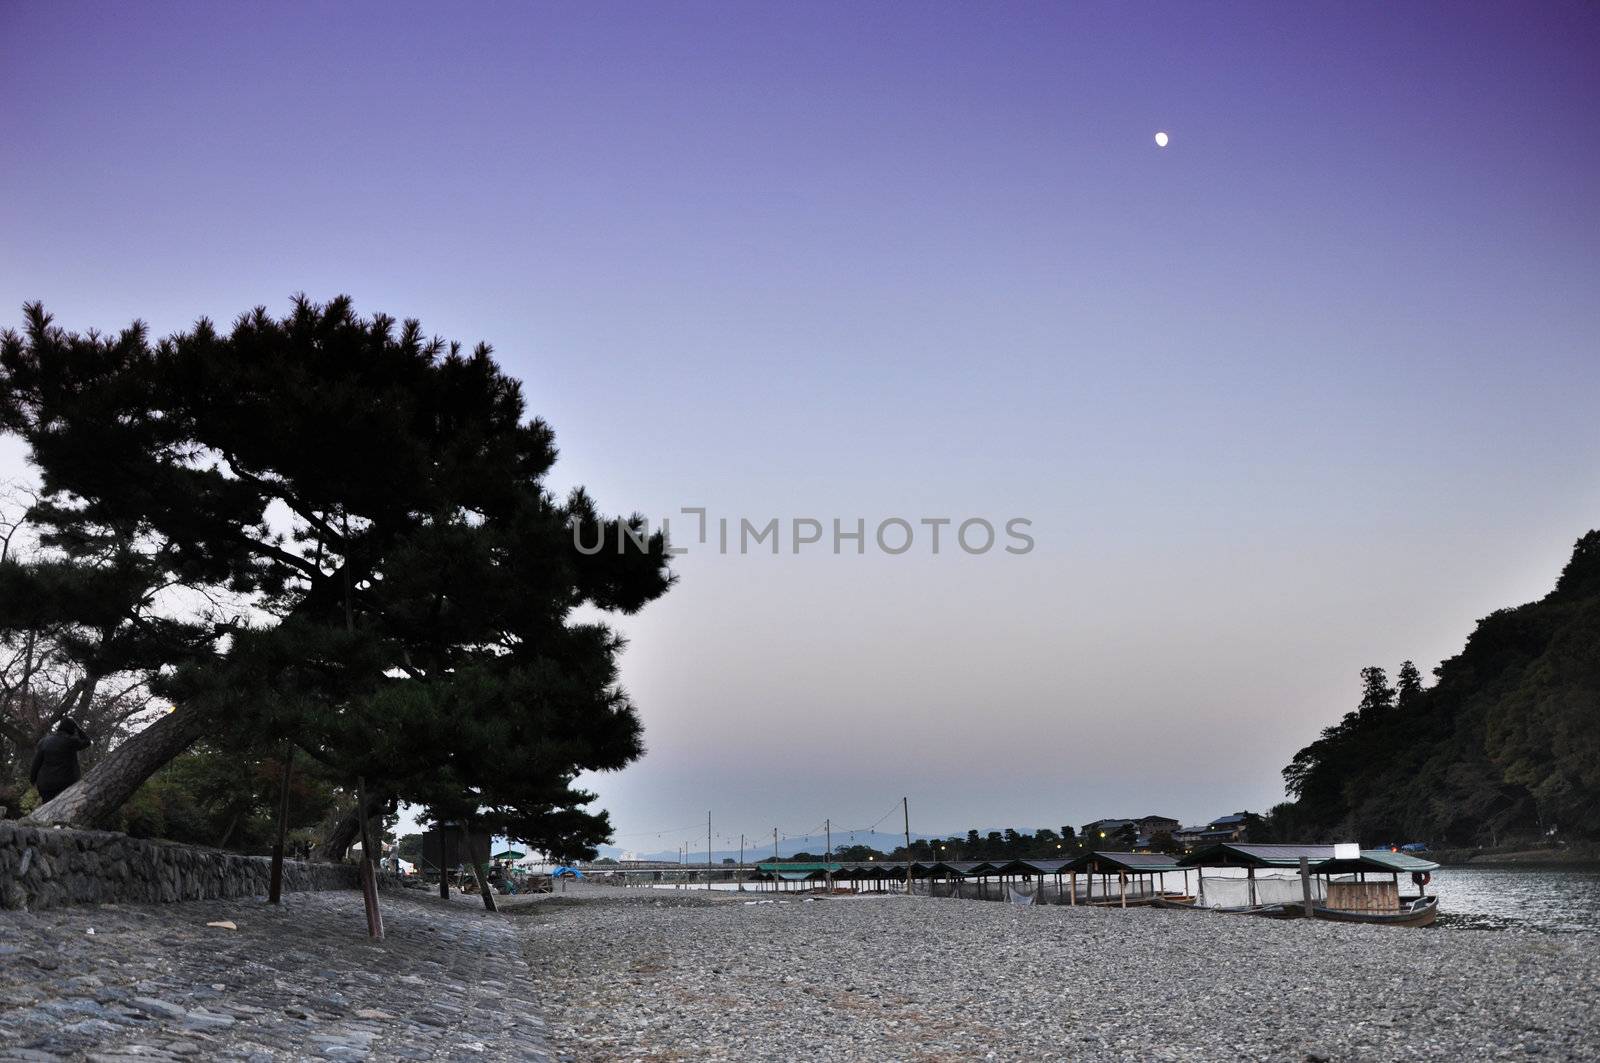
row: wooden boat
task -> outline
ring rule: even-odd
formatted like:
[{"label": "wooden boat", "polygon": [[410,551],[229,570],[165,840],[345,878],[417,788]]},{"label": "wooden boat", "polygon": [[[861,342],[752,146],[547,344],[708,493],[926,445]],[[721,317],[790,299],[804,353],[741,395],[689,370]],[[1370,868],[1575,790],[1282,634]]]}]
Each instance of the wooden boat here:
[{"label": "wooden boat", "polygon": [[[1438,917],[1439,900],[1426,892],[1437,863],[1408,854],[1384,850],[1359,850],[1355,845],[1219,843],[1183,857],[1179,862],[1182,867],[1242,868],[1252,880],[1258,871],[1299,871],[1303,883],[1313,877],[1320,879],[1320,898],[1313,902],[1311,917],[1328,921],[1376,925],[1419,927],[1432,925]],[[1305,917],[1307,909],[1301,899],[1283,899],[1279,891],[1279,903],[1261,906],[1263,910],[1226,908],[1285,918]],[[1418,895],[1400,896],[1400,877],[1408,872]],[[1250,900],[1260,899],[1252,887]]]},{"label": "wooden boat", "polygon": [[1403,898],[1401,907],[1394,911],[1364,911],[1336,909],[1318,905],[1313,910],[1314,918],[1337,922],[1413,927],[1422,927],[1432,925],[1438,917],[1438,899],[1435,895],[1415,898]]},{"label": "wooden boat", "polygon": [[[1434,896],[1407,899],[1409,903],[1394,911],[1357,911],[1329,908],[1323,905],[1313,906],[1313,918],[1336,922],[1412,927],[1422,927],[1432,925],[1438,917],[1438,898]],[[1155,898],[1150,901],[1151,906],[1162,909],[1216,912],[1226,914],[1241,914],[1280,919],[1304,918],[1303,904],[1273,904],[1243,907],[1203,907],[1190,900],[1186,901],[1172,898]]]},{"label": "wooden boat", "polygon": [[1267,904],[1251,906],[1226,907],[1220,906],[1203,906],[1195,903],[1194,898],[1161,897],[1151,899],[1150,906],[1170,910],[1181,910],[1250,915],[1280,919],[1288,919],[1300,917],[1304,911],[1285,904]]}]

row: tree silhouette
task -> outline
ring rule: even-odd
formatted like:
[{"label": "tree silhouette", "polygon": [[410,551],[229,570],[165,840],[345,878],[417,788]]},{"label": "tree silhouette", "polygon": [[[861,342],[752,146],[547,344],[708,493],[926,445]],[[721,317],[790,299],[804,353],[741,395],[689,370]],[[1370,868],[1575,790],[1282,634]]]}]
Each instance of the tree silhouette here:
[{"label": "tree silhouette", "polygon": [[[584,847],[606,831],[605,820],[575,811],[589,796],[570,786],[578,771],[618,768],[640,751],[637,717],[615,677],[621,641],[600,622],[574,623],[575,610],[634,611],[670,586],[663,539],[640,535],[641,520],[604,519],[582,490],[558,500],[542,484],[557,455],[550,428],[526,418],[520,385],[500,372],[487,345],[471,351],[423,335],[418,322],[358,317],[345,297],[320,307],[301,296],[282,320],[257,307],[224,335],[203,318],[191,331],[152,344],[138,323],[114,337],[65,333],[36,305],[27,306],[25,329],[0,336],[0,426],[24,439],[42,476],[43,501],[33,514],[54,542],[121,542],[162,579],[208,604],[180,619],[226,636],[170,661],[158,686],[176,710],[111,753],[77,785],[34,813],[43,822],[89,824],[115,809],[143,780],[203,733],[270,747],[288,739],[339,776],[365,776],[382,793],[527,832],[526,841]],[[587,544],[600,540],[628,547],[584,554],[573,546],[575,525]]]}]

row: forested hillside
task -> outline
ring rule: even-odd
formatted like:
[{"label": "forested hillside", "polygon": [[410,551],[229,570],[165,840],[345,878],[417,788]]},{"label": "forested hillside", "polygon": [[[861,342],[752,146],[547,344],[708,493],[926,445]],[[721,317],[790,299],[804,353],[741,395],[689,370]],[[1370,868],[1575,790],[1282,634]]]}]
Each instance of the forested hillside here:
[{"label": "forested hillside", "polygon": [[1273,810],[1273,830],[1282,837],[1357,839],[1367,844],[1424,839],[1435,846],[1493,845],[1539,838],[1600,839],[1600,531],[1582,536],[1553,591],[1541,600],[1494,613],[1480,621],[1461,653],[1438,666],[1434,686],[1424,687],[1415,668],[1406,661],[1392,687],[1383,668],[1364,669],[1361,705],[1297,754],[1283,773],[1292,801]]}]

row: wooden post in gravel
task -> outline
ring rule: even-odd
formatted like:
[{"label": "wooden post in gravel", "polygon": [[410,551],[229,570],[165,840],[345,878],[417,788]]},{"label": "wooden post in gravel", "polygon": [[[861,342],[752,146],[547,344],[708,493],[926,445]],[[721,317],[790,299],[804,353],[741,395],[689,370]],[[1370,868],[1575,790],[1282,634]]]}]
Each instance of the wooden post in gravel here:
[{"label": "wooden post in gravel", "polygon": [[1304,916],[1309,919],[1314,917],[1314,907],[1310,873],[1309,860],[1307,856],[1302,855],[1299,859],[1299,867],[1303,890]]},{"label": "wooden post in gravel", "polygon": [[286,746],[281,783],[275,840],[272,852],[269,891],[269,904],[281,904],[282,883],[286,828],[294,749],[294,744],[290,741]]}]

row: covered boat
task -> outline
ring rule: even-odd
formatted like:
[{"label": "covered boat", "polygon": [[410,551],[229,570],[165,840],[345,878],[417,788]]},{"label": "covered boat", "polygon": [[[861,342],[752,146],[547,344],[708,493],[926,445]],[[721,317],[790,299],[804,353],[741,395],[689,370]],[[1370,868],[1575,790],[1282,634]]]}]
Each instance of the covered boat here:
[{"label": "covered boat", "polygon": [[[1438,917],[1438,901],[1425,890],[1439,864],[1413,855],[1387,850],[1361,850],[1355,845],[1293,845],[1225,843],[1204,848],[1179,860],[1179,866],[1202,869],[1197,899],[1191,907],[1290,918],[1308,916],[1331,921],[1426,927]],[[1246,876],[1204,876],[1205,868],[1243,868]],[[1407,875],[1415,893],[1409,895],[1401,891],[1401,875]]]}]

